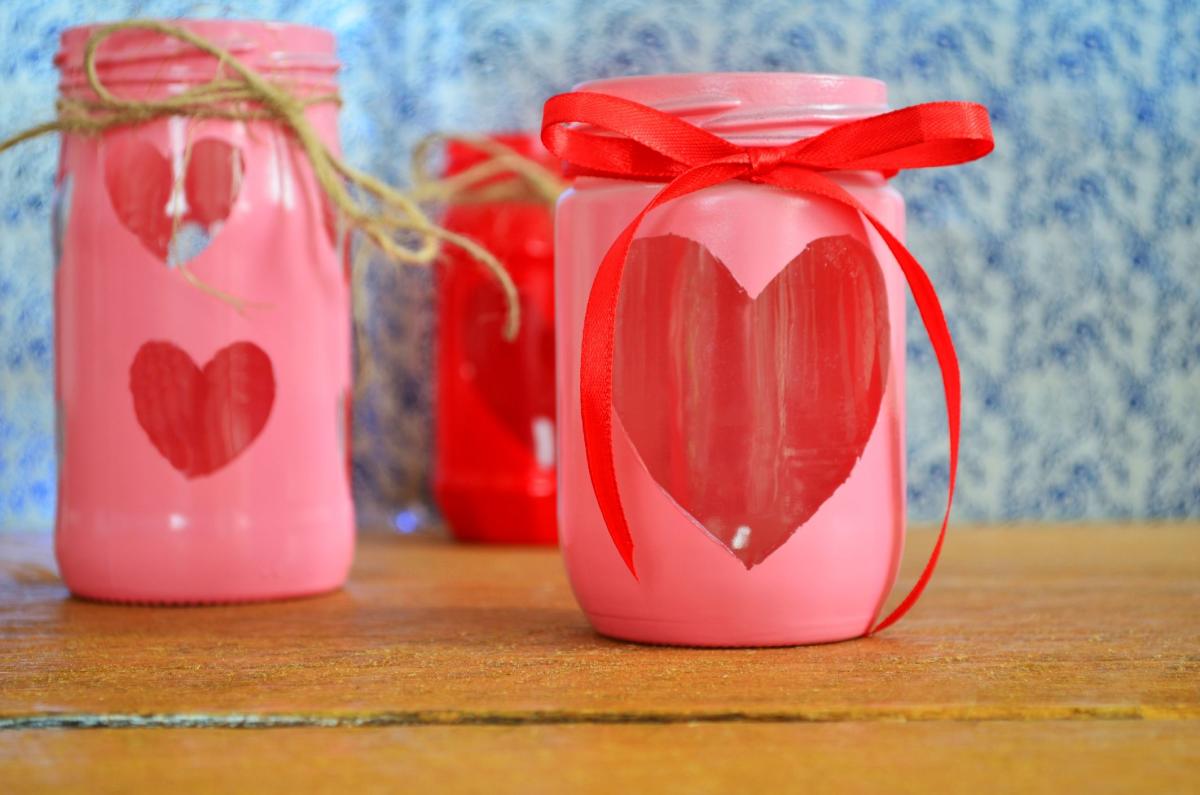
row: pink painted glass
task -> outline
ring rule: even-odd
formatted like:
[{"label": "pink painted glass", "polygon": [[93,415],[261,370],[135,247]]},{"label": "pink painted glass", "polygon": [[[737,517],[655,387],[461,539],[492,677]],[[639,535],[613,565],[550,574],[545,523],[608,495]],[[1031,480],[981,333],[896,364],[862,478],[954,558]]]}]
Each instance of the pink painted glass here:
[{"label": "pink painted glass", "polygon": [[[876,617],[895,579],[904,534],[904,280],[885,246],[856,213],[824,201],[747,183],[729,183],[678,199],[649,214],[632,246],[618,304],[614,369],[614,450],[618,484],[635,546],[636,580],[623,563],[600,514],[588,473],[580,417],[579,381],[582,326],[592,278],[611,243],[662,185],[582,177],[560,201],[556,222],[556,289],[560,464],[559,509],[560,540],[572,586],[591,622],[603,634],[643,642],[715,646],[785,645],[834,641],[863,635]],[[612,79],[580,86],[658,107],[741,145],[780,145],[886,109],[886,85],[872,79],[798,74],[698,74]],[[841,173],[835,178],[902,239],[905,209],[900,195],[878,173]]]},{"label": "pink painted glass", "polygon": [[[293,597],[336,589],[344,582],[353,556],[354,519],[349,482],[347,432],[351,386],[349,296],[341,233],[296,141],[274,123],[170,118],[90,136],[64,135],[55,211],[56,388],[60,461],[56,546],[61,574],[73,594],[94,599],[157,603],[212,603]],[[268,76],[309,95],[334,92],[337,65],[333,35],[318,29],[291,25],[216,21],[182,23]],[[116,95],[141,99],[167,96],[214,77],[217,61],[174,39],[143,31],[125,31],[100,45],[99,77]],[[92,96],[81,70],[83,47],[93,27],[65,31],[57,61],[64,96]],[[336,148],[336,104],[311,105],[308,116],[327,144]]]}]

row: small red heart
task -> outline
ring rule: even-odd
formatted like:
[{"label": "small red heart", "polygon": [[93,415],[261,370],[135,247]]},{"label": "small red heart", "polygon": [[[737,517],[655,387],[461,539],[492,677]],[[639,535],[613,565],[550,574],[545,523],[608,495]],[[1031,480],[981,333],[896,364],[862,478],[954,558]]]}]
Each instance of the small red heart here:
[{"label": "small red heart", "polygon": [[[171,160],[147,140],[129,136],[119,136],[105,146],[105,181],[113,208],[119,220],[147,249],[166,263],[171,255],[172,236],[191,224],[199,227],[206,241],[229,216],[240,189],[244,171],[243,156],[238,148],[222,140],[209,138],[196,141],[190,146],[182,194],[172,199],[176,178]],[[202,247],[184,253],[189,257],[199,253]],[[174,202],[186,203],[186,207],[173,207]]]},{"label": "small red heart", "polygon": [[271,411],[275,394],[275,383],[271,361],[263,350],[251,342],[238,342],[221,349],[201,370],[184,350],[167,341],[150,341],[141,346],[130,368],[130,385],[136,417],[156,449],[179,471],[191,479],[218,471],[245,450],[263,430]]},{"label": "small red heart", "polygon": [[703,244],[668,234],[633,242],[619,299],[614,374],[614,403],[624,428],[651,476],[683,510],[749,568],[763,561],[811,517],[848,476],[862,454],[876,421],[890,365],[887,293],[878,262],[868,247],[847,234],[814,240],[753,299]]}]

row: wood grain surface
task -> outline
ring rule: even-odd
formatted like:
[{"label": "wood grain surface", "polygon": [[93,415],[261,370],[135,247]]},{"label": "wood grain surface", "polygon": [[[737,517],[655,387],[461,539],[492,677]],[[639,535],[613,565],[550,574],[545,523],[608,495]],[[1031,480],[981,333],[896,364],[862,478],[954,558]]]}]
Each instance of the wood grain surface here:
[{"label": "wood grain surface", "polygon": [[253,731],[230,729],[134,729],[21,731],[0,737],[0,768],[6,793],[78,791],[91,795],[194,792],[269,794],[317,791],[337,793],[594,793],[601,795],[656,793],[922,793],[1007,793],[1061,795],[1065,793],[1195,793],[1200,756],[1200,729],[1195,722],[1124,721],[1010,722],[973,723],[844,722],[819,724],[743,724],[389,727],[368,729],[302,728]]},{"label": "wood grain surface", "polygon": [[[1028,526],[956,529],[935,584],[908,620],[874,639],[793,649],[695,650],[625,644],[596,636],[576,607],[553,550],[468,546],[366,533],[351,582],[341,594],[294,602],[213,608],[126,608],[71,600],[53,573],[48,536],[0,535],[0,781],[25,782],[18,791],[50,791],[92,780],[92,791],[141,792],[174,781],[225,791],[279,791],[352,785],[350,792],[443,785],[443,791],[665,789],[684,792],[748,791],[769,785],[820,783],[845,791],[929,791],[939,780],[985,790],[1058,791],[1188,791],[1200,778],[1200,525]],[[910,579],[933,536],[917,530],[910,541]]]}]

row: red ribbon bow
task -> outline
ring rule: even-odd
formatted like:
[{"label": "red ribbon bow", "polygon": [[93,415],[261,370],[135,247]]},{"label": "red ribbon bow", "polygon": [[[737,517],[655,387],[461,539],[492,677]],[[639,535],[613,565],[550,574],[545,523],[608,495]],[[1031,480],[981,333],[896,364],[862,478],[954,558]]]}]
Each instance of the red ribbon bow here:
[{"label": "red ribbon bow", "polygon": [[[667,183],[614,241],[597,270],[586,307],[581,354],[581,407],[584,440],[590,475],[600,509],[621,557],[634,575],[633,542],[620,499],[613,456],[613,366],[616,311],[622,275],[629,250],[642,219],[665,202],[732,180],[741,180],[825,198],[859,211],[880,234],[903,271],[936,355],[944,387],[949,429],[949,473],[947,503],[938,538],[923,572],[904,600],[866,634],[873,634],[895,623],[915,604],[933,574],[944,541],[954,493],[958,455],[961,393],[958,361],[941,306],[929,277],[900,241],[856,199],[823,171],[874,170],[891,176],[901,169],[953,165],[984,157],[994,148],[989,119],[983,105],[963,102],[927,103],[837,125],[820,134],[782,147],[739,146],[680,119],[634,101],[592,92],[572,92],[551,97],[544,106],[542,139],[546,147],[566,163],[572,175]],[[618,135],[591,133],[580,124]]]}]

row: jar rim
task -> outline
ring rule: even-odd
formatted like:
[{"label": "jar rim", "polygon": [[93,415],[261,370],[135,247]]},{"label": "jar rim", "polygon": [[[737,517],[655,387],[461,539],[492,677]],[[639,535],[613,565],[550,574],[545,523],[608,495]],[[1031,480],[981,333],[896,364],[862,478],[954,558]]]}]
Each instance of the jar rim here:
[{"label": "jar rim", "polygon": [[[336,56],[336,39],[333,33],[320,27],[287,22],[247,20],[182,19],[157,21],[178,26],[208,39],[258,70],[270,72],[302,70],[336,72],[339,66]],[[102,43],[96,55],[97,66],[100,71],[131,69],[149,62],[174,61],[197,72],[211,73],[212,58],[188,44],[152,30],[132,28],[118,31]],[[88,40],[97,30],[114,23],[94,23],[68,28],[63,31],[54,63],[64,75],[82,71],[84,51]]]},{"label": "jar rim", "polygon": [[671,114],[717,134],[729,137],[767,139],[805,136],[836,123],[877,114],[888,110],[886,82],[875,78],[836,74],[788,72],[711,72],[621,76],[588,81],[577,85],[574,90],[597,92],[632,100]]},{"label": "jar rim", "polygon": [[748,83],[753,82],[783,82],[794,86],[817,83],[869,86],[885,94],[887,84],[881,79],[868,76],[817,72],[758,71],[722,71],[718,72],[667,72],[663,73],[619,75],[583,81],[575,86],[575,90],[596,90],[602,87],[611,88],[625,83],[634,84],[647,84],[658,82],[675,84],[688,83],[708,84],[714,82]]}]

